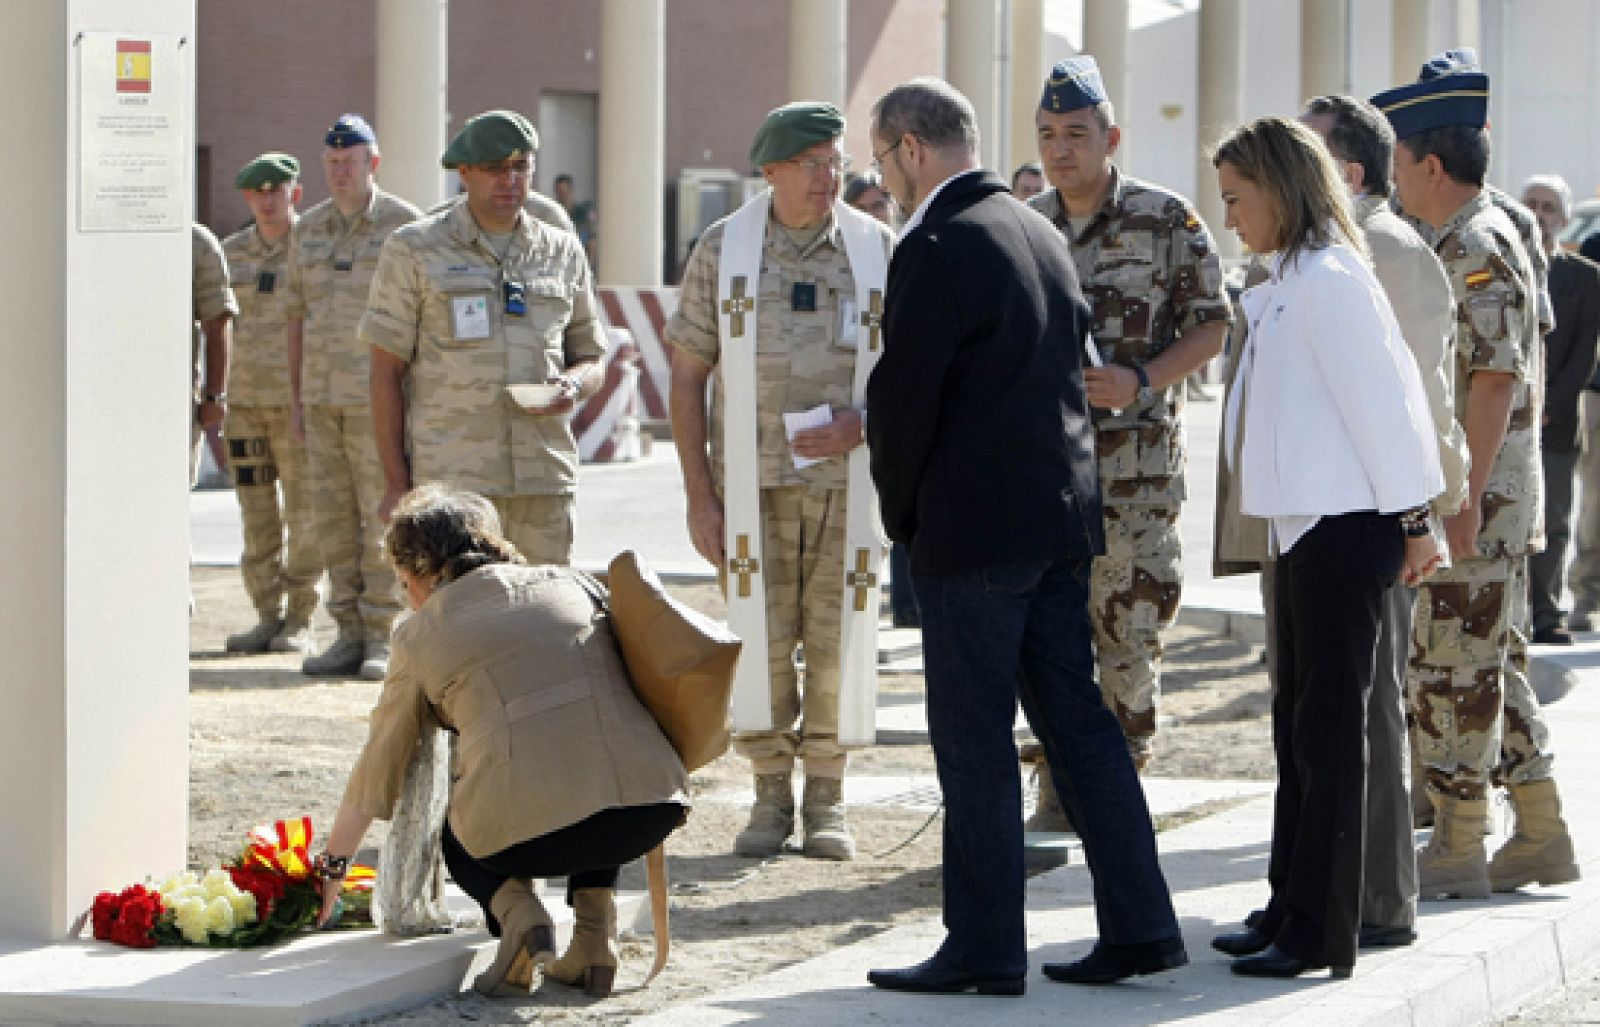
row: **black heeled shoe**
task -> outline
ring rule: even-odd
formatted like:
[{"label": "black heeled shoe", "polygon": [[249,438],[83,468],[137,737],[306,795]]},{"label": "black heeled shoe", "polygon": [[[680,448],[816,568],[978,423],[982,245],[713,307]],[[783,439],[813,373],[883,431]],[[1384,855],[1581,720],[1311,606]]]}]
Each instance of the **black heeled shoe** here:
[{"label": "black heeled shoe", "polygon": [[1353,973],[1353,966],[1319,963],[1293,956],[1280,949],[1274,944],[1270,944],[1259,954],[1237,959],[1230,966],[1235,974],[1255,977],[1285,979],[1297,977],[1304,973],[1327,968],[1333,979],[1349,979]]}]

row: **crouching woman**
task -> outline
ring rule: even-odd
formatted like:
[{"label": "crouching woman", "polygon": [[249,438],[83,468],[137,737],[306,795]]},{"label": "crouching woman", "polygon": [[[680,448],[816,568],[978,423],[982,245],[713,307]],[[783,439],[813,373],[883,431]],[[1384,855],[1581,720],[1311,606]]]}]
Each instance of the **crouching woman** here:
[{"label": "crouching woman", "polygon": [[[561,565],[530,566],[503,536],[492,504],[472,493],[425,485],[409,493],[395,509],[384,545],[415,614],[395,630],[389,671],[319,867],[324,876],[339,877],[373,819],[390,819],[419,737],[439,726],[456,733],[448,811],[440,843],[450,875],[484,910],[489,930],[500,938],[496,959],[474,985],[487,994],[526,993],[535,982],[533,969],[599,997],[610,993],[617,965],[615,887],[620,866],[649,852],[682,822],[688,808],[686,772],[671,745],[634,695],[608,622],[576,572]],[[566,876],[576,922],[571,945],[556,959],[551,918],[533,890],[531,878]],[[328,888],[322,920],[326,920],[338,889]]]}]

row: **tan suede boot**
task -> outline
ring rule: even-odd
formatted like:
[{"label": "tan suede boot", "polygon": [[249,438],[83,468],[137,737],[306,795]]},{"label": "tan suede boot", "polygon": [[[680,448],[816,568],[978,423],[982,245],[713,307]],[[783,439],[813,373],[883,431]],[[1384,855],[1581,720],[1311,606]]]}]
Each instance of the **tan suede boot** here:
[{"label": "tan suede boot", "polygon": [[855,843],[846,821],[842,792],[842,778],[808,776],[805,782],[802,808],[803,852],[808,857],[841,861],[854,860]]},{"label": "tan suede boot", "polygon": [[769,773],[755,776],[755,800],[747,826],[737,836],[734,843],[735,852],[740,856],[762,858],[780,853],[793,831],[795,807],[790,772]]},{"label": "tan suede boot", "polygon": [[1561,815],[1559,794],[1553,778],[1520,785],[1509,785],[1509,791],[1516,818],[1515,834],[1496,852],[1488,867],[1492,888],[1498,892],[1509,892],[1534,882],[1544,887],[1576,881],[1580,874],[1570,833]]},{"label": "tan suede boot", "polygon": [[490,996],[528,995],[533,983],[534,966],[548,964],[555,958],[553,922],[528,879],[513,879],[505,881],[490,900],[490,911],[500,924],[501,934],[495,959],[488,968],[475,979],[474,987],[479,993]]},{"label": "tan suede boot", "polygon": [[1035,773],[1038,789],[1038,795],[1035,811],[1024,823],[1024,831],[1030,833],[1073,833],[1073,828],[1064,811],[1055,788],[1048,764],[1042,760],[1036,764]]},{"label": "tan suede boot", "polygon": [[1465,800],[1429,788],[1428,792],[1435,811],[1435,823],[1429,843],[1418,855],[1419,897],[1424,899],[1443,898],[1481,899],[1490,896],[1490,885],[1483,839],[1488,816],[1488,799]]},{"label": "tan suede boot", "polygon": [[582,987],[590,997],[605,998],[611,993],[618,963],[617,930],[617,916],[613,890],[608,888],[585,888],[576,890],[573,895],[575,921],[572,937],[567,949],[557,961],[547,967],[545,973],[547,977],[565,984]]}]

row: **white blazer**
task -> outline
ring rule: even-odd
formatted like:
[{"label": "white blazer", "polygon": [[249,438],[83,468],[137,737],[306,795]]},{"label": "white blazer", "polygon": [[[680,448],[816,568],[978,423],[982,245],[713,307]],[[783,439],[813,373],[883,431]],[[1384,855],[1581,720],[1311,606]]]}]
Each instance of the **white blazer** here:
[{"label": "white blazer", "polygon": [[1234,388],[1227,413],[1225,454],[1233,452],[1233,433],[1243,430],[1239,473],[1243,514],[1278,519],[1280,528],[1299,526],[1284,549],[1317,517],[1362,510],[1394,512],[1424,504],[1444,489],[1437,438],[1419,371],[1383,291],[1365,260],[1355,249],[1343,244],[1303,251],[1291,261],[1276,257],[1271,278],[1241,296],[1250,329],[1240,371],[1244,389]]}]

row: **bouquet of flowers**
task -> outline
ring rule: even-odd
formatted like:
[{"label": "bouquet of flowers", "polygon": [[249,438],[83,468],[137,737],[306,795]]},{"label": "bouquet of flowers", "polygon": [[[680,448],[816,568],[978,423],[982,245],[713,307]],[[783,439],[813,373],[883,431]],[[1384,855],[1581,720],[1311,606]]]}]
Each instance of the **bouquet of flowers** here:
[{"label": "bouquet of flowers", "polygon": [[[101,892],[95,899],[90,914],[95,939],[141,948],[165,945],[221,947],[250,947],[274,943],[314,923],[320,908],[323,883],[313,874],[309,848],[314,833],[309,816],[253,828],[239,857],[201,875],[185,870],[158,884],[136,884],[120,892]],[[332,926],[371,926],[370,905],[375,876],[371,867],[353,866],[343,883]]]}]

